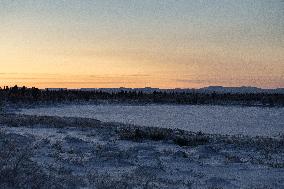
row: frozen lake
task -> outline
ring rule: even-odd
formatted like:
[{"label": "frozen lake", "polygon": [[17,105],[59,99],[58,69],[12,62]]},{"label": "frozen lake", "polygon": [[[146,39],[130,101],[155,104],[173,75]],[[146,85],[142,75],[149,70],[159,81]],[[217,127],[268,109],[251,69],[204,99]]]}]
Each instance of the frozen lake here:
[{"label": "frozen lake", "polygon": [[107,122],[118,122],[137,125],[170,128],[177,128],[196,132],[201,131],[206,133],[219,134],[240,134],[254,136],[277,136],[280,134],[284,134],[284,108],[273,108],[251,107],[227,106],[202,106],[180,105],[147,105],[143,106],[121,105],[65,105],[67,106],[28,109],[23,109],[18,113],[29,115],[41,115],[67,117],[77,117],[92,118]]}]

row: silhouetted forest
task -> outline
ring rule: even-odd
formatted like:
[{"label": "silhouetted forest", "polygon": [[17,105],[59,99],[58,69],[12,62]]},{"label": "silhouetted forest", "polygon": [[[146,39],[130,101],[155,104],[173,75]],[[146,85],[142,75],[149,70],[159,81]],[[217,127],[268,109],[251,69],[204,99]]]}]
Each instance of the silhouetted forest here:
[{"label": "silhouetted forest", "polygon": [[11,103],[40,103],[77,102],[96,102],[107,101],[115,103],[145,103],[186,104],[199,105],[203,104],[226,105],[228,104],[233,105],[246,105],[251,106],[255,105],[266,106],[284,106],[284,94],[253,93],[251,94],[234,94],[226,93],[222,94],[218,93],[208,93],[186,92],[158,92],[146,93],[134,91],[129,92],[125,91],[115,92],[89,91],[75,90],[60,90],[56,91],[48,90],[42,90],[35,88],[20,87],[15,86],[13,87],[8,87],[0,88],[0,103],[6,102]]}]

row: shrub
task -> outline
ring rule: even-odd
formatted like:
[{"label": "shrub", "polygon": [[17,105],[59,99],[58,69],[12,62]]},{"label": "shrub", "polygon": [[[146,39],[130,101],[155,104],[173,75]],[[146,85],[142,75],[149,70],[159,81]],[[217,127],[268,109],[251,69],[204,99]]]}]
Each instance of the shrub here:
[{"label": "shrub", "polygon": [[182,137],[178,136],[173,140],[175,144],[179,145],[180,146],[194,146],[203,145],[209,143],[209,137],[196,135],[197,136]]},{"label": "shrub", "polygon": [[145,128],[147,127],[143,128],[125,128],[118,132],[121,139],[131,140],[133,141],[150,140],[159,141],[168,139],[168,137],[167,133],[160,129],[154,128]]}]

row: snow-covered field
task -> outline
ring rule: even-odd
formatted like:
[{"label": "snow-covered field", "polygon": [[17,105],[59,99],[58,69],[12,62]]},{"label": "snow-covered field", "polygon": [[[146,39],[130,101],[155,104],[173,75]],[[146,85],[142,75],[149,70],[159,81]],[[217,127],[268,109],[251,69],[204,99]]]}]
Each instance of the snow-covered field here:
[{"label": "snow-covered field", "polygon": [[234,135],[239,134],[253,136],[276,136],[284,134],[284,108],[243,107],[239,106],[204,106],[176,105],[146,105],[142,106],[126,105],[104,105],[68,105],[57,107],[49,107],[29,109],[23,109],[18,113],[28,115],[42,115],[66,117],[73,117],[94,118],[106,122],[118,122],[143,126],[147,126],[167,128],[177,128],[189,131],[209,133],[214,134],[225,134]]},{"label": "snow-covered field", "polygon": [[273,108],[226,106],[191,106],[169,105],[146,105],[142,106],[124,105],[64,105],[22,109],[15,114],[0,114],[0,188],[4,188],[12,184],[14,188],[112,188],[162,188],[169,189],[180,188],[209,189],[218,188],[227,189],[236,188],[253,189],[284,188],[284,108]]},{"label": "snow-covered field", "polygon": [[[119,124],[103,123],[91,119],[7,115],[0,115],[0,188],[40,188],[44,189],[53,188],[77,188],[110,189],[139,188],[156,189],[160,188],[171,189],[186,189],[191,188],[196,189],[231,188],[257,189],[284,188],[284,139],[260,138],[245,137],[195,134],[194,133],[167,129],[140,127]],[[171,137],[178,138],[183,138],[189,141],[186,145]],[[202,142],[196,143],[200,138],[209,139]]]}]

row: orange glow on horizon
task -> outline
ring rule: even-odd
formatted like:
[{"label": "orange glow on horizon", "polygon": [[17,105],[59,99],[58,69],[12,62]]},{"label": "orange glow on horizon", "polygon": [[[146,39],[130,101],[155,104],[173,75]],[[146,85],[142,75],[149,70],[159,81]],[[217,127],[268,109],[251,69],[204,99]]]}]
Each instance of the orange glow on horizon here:
[{"label": "orange glow on horizon", "polygon": [[146,2],[118,1],[111,6],[104,1],[55,1],[16,1],[0,4],[0,86],[26,85],[42,88],[54,87],[65,88],[144,87],[175,88],[198,88],[212,85],[233,86],[253,86],[265,88],[284,88],[284,70],[283,35],[283,16],[281,6],[278,2],[259,1],[238,3],[234,2],[202,3],[198,1],[152,1]]}]

